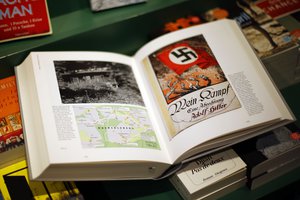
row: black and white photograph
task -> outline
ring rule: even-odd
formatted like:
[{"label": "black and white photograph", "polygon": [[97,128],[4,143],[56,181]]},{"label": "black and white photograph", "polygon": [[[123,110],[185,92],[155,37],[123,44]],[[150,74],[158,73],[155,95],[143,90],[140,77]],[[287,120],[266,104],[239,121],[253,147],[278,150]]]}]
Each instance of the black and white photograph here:
[{"label": "black and white photograph", "polygon": [[54,61],[54,63],[61,99],[62,103],[68,104],[79,103],[118,103],[140,105],[144,105],[139,88],[134,77],[134,75],[130,66],[124,64],[111,62],[93,61]]}]

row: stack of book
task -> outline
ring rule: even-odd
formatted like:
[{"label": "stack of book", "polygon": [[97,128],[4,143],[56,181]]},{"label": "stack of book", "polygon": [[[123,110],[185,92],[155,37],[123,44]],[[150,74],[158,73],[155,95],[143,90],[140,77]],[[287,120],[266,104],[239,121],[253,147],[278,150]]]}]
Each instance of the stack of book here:
[{"label": "stack of book", "polygon": [[285,173],[290,171],[300,166],[300,134],[299,129],[294,123],[288,125],[277,128],[260,136],[254,138],[235,145],[234,149],[247,165],[247,169],[248,183],[249,188],[253,190],[266,183],[280,176]]},{"label": "stack of book", "polygon": [[198,159],[190,163],[181,170],[176,173],[169,178],[170,181],[181,196],[185,199],[214,199],[218,198],[235,190],[241,187],[246,185],[246,165],[241,158],[237,155],[235,151],[231,149],[228,149],[223,151],[208,155]]}]

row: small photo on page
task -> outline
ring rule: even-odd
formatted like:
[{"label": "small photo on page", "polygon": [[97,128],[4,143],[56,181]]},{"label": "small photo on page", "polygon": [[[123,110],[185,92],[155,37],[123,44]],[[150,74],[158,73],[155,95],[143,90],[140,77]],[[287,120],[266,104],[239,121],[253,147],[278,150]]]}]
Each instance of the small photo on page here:
[{"label": "small photo on page", "polygon": [[91,61],[54,61],[58,84],[62,102],[66,104],[71,103],[119,103],[139,105],[143,106],[144,105],[140,91],[134,77],[131,67],[127,65],[113,62]]}]

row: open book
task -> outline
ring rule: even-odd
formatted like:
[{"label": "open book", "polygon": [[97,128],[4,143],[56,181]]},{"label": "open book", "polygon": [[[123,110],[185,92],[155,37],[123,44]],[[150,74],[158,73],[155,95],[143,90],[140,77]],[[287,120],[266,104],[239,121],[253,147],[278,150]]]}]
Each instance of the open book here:
[{"label": "open book", "polygon": [[32,52],[23,63],[15,68],[19,94],[30,177],[35,180],[94,180],[129,179],[157,179],[163,177],[175,167],[196,158],[247,139],[295,120],[292,114],[258,58],[248,43],[236,22],[226,19],[184,29],[164,35],[149,42],[139,49],[133,57],[107,52]]}]

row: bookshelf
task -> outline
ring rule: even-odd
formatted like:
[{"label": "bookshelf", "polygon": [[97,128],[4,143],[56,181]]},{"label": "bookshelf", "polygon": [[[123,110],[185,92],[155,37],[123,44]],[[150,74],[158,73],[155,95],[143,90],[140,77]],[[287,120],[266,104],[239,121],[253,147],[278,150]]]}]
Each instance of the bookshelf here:
[{"label": "bookshelf", "polygon": [[89,5],[87,0],[80,0],[74,1],[70,0],[62,1],[54,0],[48,2],[48,4],[53,32],[52,36],[39,37],[9,42],[0,44],[0,74],[14,73],[12,67],[23,61],[30,51],[73,50],[98,50],[109,51],[131,55],[146,42],[150,40],[150,33],[154,30],[161,27],[164,23],[172,20],[175,18],[184,16],[193,13],[198,14],[210,7],[215,7],[220,0],[202,2],[195,0],[167,0],[163,1],[157,0],[150,0],[146,3],[103,11],[103,12],[94,13],[90,10]]},{"label": "bookshelf", "polygon": [[[20,64],[30,51],[54,51],[70,50],[109,51],[131,55],[140,47],[150,39],[152,31],[161,27],[164,23],[176,18],[185,16],[189,14],[199,14],[208,9],[225,4],[234,4],[234,0],[228,1],[215,0],[211,1],[187,0],[149,0],[145,3],[108,10],[96,13],[91,12],[88,0],[66,0],[62,1],[56,0],[50,0],[48,4],[53,31],[52,35],[8,42],[0,44],[0,78],[14,74],[14,66]],[[171,184],[166,179],[158,181],[116,181],[100,182],[89,184],[91,190],[96,190],[100,186],[109,198],[113,199],[173,199],[171,200],[181,199]],[[244,199],[256,199],[279,189],[300,179],[300,170],[299,168],[254,191],[251,191],[245,187],[240,189],[233,193],[223,197],[224,200],[231,199],[239,199],[242,195]],[[298,84],[289,87],[282,90],[284,96],[297,117],[300,117],[300,111],[297,94],[300,94],[300,85]]]}]

